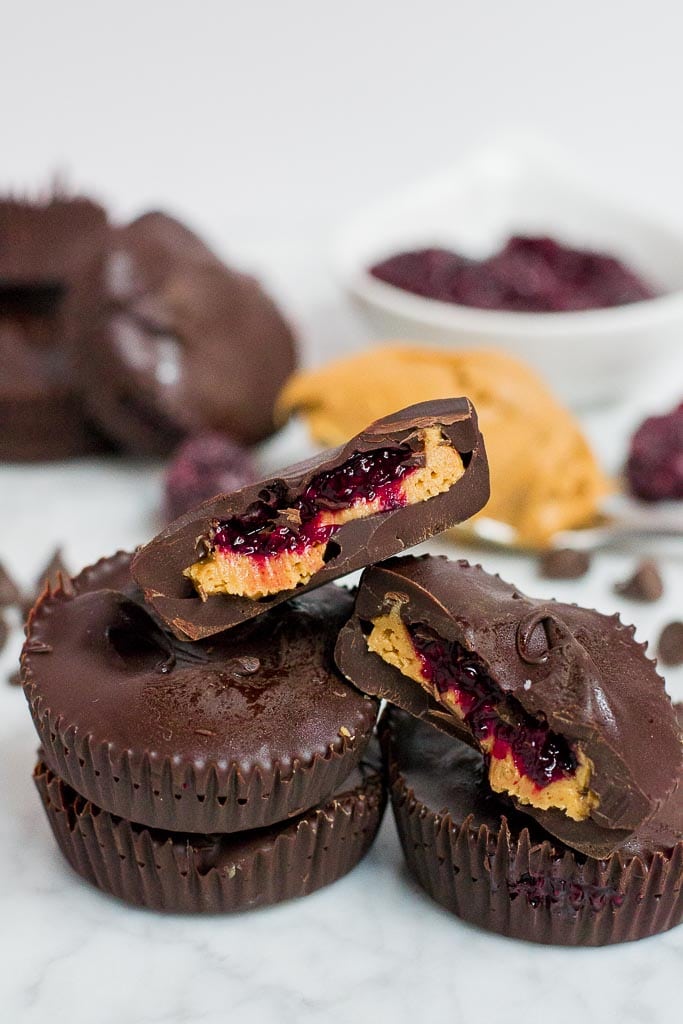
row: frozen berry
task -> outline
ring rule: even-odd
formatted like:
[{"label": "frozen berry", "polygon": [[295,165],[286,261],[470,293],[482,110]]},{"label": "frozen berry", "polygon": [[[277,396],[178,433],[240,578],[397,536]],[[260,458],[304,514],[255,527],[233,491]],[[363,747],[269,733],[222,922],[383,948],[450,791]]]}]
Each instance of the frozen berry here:
[{"label": "frozen berry", "polygon": [[626,472],[630,488],[634,495],[646,501],[683,498],[683,402],[669,414],[650,417],[644,421],[633,436],[626,468]]},{"label": "frozen berry", "polygon": [[201,502],[220,493],[231,493],[256,480],[257,474],[255,463],[246,449],[225,435],[218,433],[205,433],[185,441],[177,450],[168,467],[165,480],[165,513],[168,520],[173,520]]}]

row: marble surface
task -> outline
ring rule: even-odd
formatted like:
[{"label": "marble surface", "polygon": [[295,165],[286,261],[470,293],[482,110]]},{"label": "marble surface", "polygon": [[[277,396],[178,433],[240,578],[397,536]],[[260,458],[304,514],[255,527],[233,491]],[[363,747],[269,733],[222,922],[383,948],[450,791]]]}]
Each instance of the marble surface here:
[{"label": "marble surface", "polygon": [[[60,859],[30,779],[37,743],[21,691],[1,684],[0,694],[0,1018],[14,1024],[67,1024],[184,1024],[235,1020],[243,1024],[417,1020],[473,1021],[482,1018],[507,1021],[600,1024],[614,1020],[652,1024],[677,1020],[683,929],[633,945],[593,951],[540,948],[499,938],[464,925],[428,900],[406,874],[390,813],[371,853],[357,869],[340,882],[304,900],[232,918],[182,918],[129,909],[82,883]],[[158,464],[91,461],[52,466],[0,466],[0,558],[28,586],[57,543],[74,569],[116,549],[133,547],[155,531],[161,472]],[[667,557],[664,566],[666,596],[654,606],[639,606],[614,597],[610,587],[631,569],[638,551],[600,555],[585,580],[554,584],[538,579],[533,562],[522,556],[490,551],[469,553],[531,593],[578,601],[610,612],[620,607],[626,619],[637,622],[639,638],[655,640],[661,626],[683,608],[683,561]],[[363,343],[367,336],[321,268],[315,244],[297,251],[280,244],[252,253],[300,325],[311,361],[339,348],[341,338],[349,348]],[[585,423],[609,467],[618,466],[626,433],[642,410],[634,401],[627,407],[594,413]],[[305,451],[304,431],[294,426],[265,448],[263,462],[272,467]],[[641,398],[641,407],[656,407],[672,398],[681,376],[663,372]],[[0,662],[0,676],[12,670],[22,640],[18,623]],[[683,669],[668,676],[670,693],[683,700]],[[454,553],[455,546],[434,541],[429,548]]]}]

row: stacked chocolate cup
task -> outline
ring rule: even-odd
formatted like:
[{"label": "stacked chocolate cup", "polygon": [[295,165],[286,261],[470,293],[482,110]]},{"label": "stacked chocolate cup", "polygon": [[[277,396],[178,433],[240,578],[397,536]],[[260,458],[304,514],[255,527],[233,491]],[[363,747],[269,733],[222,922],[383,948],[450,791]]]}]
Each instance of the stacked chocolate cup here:
[{"label": "stacked chocolate cup", "polygon": [[352,609],[352,598],[344,589],[330,586],[291,602],[275,622],[269,613],[250,626],[195,645],[180,643],[146,610],[130,573],[131,555],[123,553],[105,559],[41,598],[31,614],[23,657],[24,687],[42,746],[34,777],[57,842],[75,870],[102,889],[133,903],[173,911],[231,911],[272,903],[311,892],[345,874],[366,853],[379,827],[384,807],[384,793],[373,733],[378,703],[343,682],[332,660],[336,634]]},{"label": "stacked chocolate cup", "polygon": [[[533,599],[476,566],[437,557],[394,556],[477,513],[488,500],[488,467],[474,409],[465,398],[413,405],[373,424],[345,445],[232,494],[218,496],[180,517],[137,553],[104,560],[41,598],[30,616],[22,662],[24,685],[43,749],[35,778],[57,841],[75,869],[95,884],[134,903],[169,910],[234,910],[304,894],[342,875],[364,855],[380,823],[384,793],[372,739],[380,698],[389,704],[379,729],[395,816],[409,868],[429,894],[461,917],[502,934],[544,942],[593,945],[643,937],[673,926],[683,917],[683,799],[680,725],[654,664],[619,619],[575,606]],[[365,566],[356,597],[332,581]]]},{"label": "stacked chocolate cup", "polygon": [[[307,479],[308,503],[293,519],[294,497],[266,531],[259,517],[268,495],[283,497],[286,476],[259,484],[226,498],[279,547],[271,559],[274,579],[284,553],[290,573],[313,545],[307,541],[299,549],[280,521],[325,537],[314,547],[341,554],[325,561],[310,585],[249,598],[219,595],[216,628],[179,629],[140,586],[149,552],[119,553],[46,590],[30,613],[22,659],[22,680],[41,745],[35,780],[58,844],[75,870],[100,888],[133,903],[169,911],[233,911],[307,894],[343,875],[365,855],[378,829],[385,803],[379,748],[373,734],[380,702],[347,683],[334,663],[335,640],[353,612],[353,595],[330,581],[365,563],[367,538],[390,554],[402,548],[402,537],[421,538],[474,512],[485,499],[488,482],[485,456],[472,407],[462,399],[412,410],[375,425],[340,452],[327,453],[306,469],[289,472],[300,491]],[[410,508],[404,490],[432,472],[424,441],[437,432],[451,473],[417,489],[412,519],[400,526]],[[181,570],[178,582],[199,612],[214,605],[202,602]],[[335,503],[326,492],[337,480],[353,493]],[[259,554],[252,567],[260,588],[267,556]],[[313,508],[313,486],[318,485],[321,523]],[[342,523],[328,523],[346,503]],[[150,550],[166,549],[166,539],[156,539]],[[168,529],[184,532],[185,517]],[[423,502],[431,514],[428,519],[415,507]],[[188,517],[208,514],[206,504]]]},{"label": "stacked chocolate cup", "polygon": [[86,198],[56,195],[37,202],[0,196],[0,461],[64,459],[111,448],[139,455],[166,455],[185,437],[214,430],[250,445],[274,433],[274,404],[279,389],[296,365],[295,338],[277,307],[255,279],[226,266],[200,238],[174,218],[159,212],[147,213],[122,228],[111,225],[104,207]]},{"label": "stacked chocolate cup", "polygon": [[382,739],[393,806],[407,864],[427,893],[462,918],[505,935],[545,943],[599,945],[644,937],[671,928],[683,919],[683,800],[680,722],[652,662],[619,618],[561,602],[535,600],[477,566],[438,557],[406,557],[367,569],[361,581],[354,614],[337,639],[336,661],[348,679],[394,705],[383,726]]}]

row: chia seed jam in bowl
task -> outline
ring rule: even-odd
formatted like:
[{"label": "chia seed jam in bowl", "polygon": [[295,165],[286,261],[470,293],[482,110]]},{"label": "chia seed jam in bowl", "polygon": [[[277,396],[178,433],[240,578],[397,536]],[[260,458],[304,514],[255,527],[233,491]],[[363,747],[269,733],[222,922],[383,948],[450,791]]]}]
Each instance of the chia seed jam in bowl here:
[{"label": "chia seed jam in bowl", "polygon": [[379,203],[350,222],[337,237],[333,255],[339,277],[369,321],[376,337],[464,348],[501,348],[537,369],[560,398],[575,408],[619,400],[638,389],[653,366],[676,364],[683,335],[683,231],[616,203],[609,187],[598,189],[566,169],[570,161],[555,158],[540,146],[515,141],[471,155],[449,171]]}]

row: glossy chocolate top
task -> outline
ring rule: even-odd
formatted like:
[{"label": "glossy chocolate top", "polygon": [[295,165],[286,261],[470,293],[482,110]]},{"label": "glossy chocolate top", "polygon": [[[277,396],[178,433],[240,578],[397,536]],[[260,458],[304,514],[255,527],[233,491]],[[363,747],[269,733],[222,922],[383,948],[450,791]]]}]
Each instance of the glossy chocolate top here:
[{"label": "glossy chocolate top", "polygon": [[[324,452],[303,463],[284,469],[282,473],[232,493],[214,498],[176,520],[134,556],[133,573],[149,601],[178,637],[201,638],[231,627],[299,594],[415,545],[474,515],[488,501],[489,489],[488,468],[483,440],[478,429],[475,410],[465,397],[421,403],[377,421],[342,447]],[[462,455],[466,466],[463,476],[447,491],[424,502],[380,513],[342,525],[334,534],[334,554],[308,585],[260,600],[224,595],[210,596],[204,603],[181,573],[198,558],[197,541],[208,534],[213,520],[241,515],[267,488],[283,487],[294,499],[315,475],[344,463],[355,453],[404,444],[419,453],[421,449],[419,431],[436,424]]]},{"label": "glossy chocolate top", "polygon": [[106,746],[112,765],[124,756],[133,769],[146,758],[168,764],[168,769],[181,781],[189,768],[200,775],[208,766],[226,777],[236,766],[243,778],[290,768],[297,762],[304,766],[368,739],[376,719],[377,703],[346,684],[335,667],[332,654],[336,634],[352,609],[352,596],[342,588],[331,585],[291,602],[288,606],[214,640],[195,644],[178,642],[146,609],[129,575],[130,556],[121,554],[103,561],[52,594],[43,595],[31,616],[23,658],[24,685],[34,716],[48,715],[65,737],[73,727],[75,742]]},{"label": "glossy chocolate top", "polygon": [[79,341],[81,370],[90,384],[106,382],[92,397],[91,414],[118,440],[139,452],[165,455],[183,437],[206,430],[218,430],[246,443],[255,443],[274,431],[273,409],[277,393],[296,365],[295,341],[291,330],[276,306],[255,278],[228,267],[189,229],[164,213],[152,212],[111,233],[110,242],[90,285],[97,298],[89,326]]},{"label": "glossy chocolate top", "polygon": [[384,698],[446,732],[471,744],[475,742],[467,725],[430,697],[420,686],[368,650],[362,624],[389,610],[387,598],[401,601],[401,615],[406,623],[425,623],[447,641],[456,641],[479,658],[507,698],[514,698],[528,715],[547,720],[549,728],[582,748],[595,767],[589,784],[601,801],[588,819],[577,823],[555,808],[546,812],[520,803],[518,809],[570,846],[593,856],[604,856],[618,846],[662,805],[676,784],[681,763],[681,737],[673,709],[654,664],[633,637],[634,630],[612,617],[573,605],[530,599],[511,585],[466,562],[431,556],[408,557],[367,569],[362,578],[353,618],[341,632],[336,648],[336,661],[348,679],[366,692]]},{"label": "glossy chocolate top", "polygon": [[[516,838],[527,828],[532,845],[550,841],[560,856],[566,852],[566,847],[551,836],[525,814],[519,813],[508,799],[492,792],[488,785],[483,757],[469,746],[399,711],[393,710],[384,728],[389,740],[389,757],[394,772],[398,772],[417,800],[436,813],[449,815],[455,824],[460,825],[471,815],[471,830],[476,831],[483,825],[495,836],[500,831],[502,819],[506,818],[512,837]],[[661,805],[654,816],[642,824],[619,849],[625,858],[638,856],[647,862],[656,851],[668,852],[683,841],[683,791],[679,769],[678,786]],[[683,705],[679,705],[679,719],[683,725]]]}]

